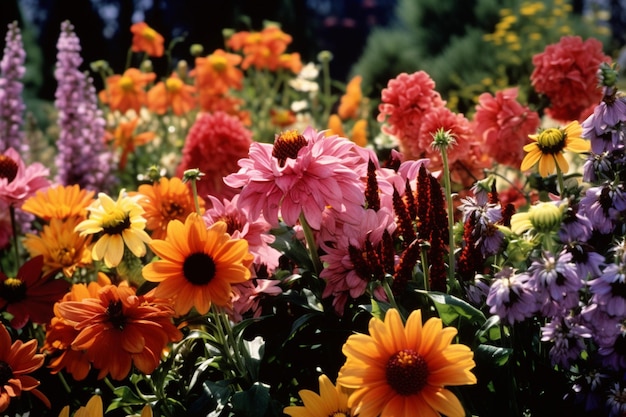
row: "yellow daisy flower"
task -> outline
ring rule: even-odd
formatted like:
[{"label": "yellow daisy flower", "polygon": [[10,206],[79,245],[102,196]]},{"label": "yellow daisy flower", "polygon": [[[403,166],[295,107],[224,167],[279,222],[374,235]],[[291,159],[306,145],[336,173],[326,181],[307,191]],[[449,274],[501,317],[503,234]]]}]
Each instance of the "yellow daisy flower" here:
[{"label": "yellow daisy flower", "polygon": [[125,245],[137,258],[146,255],[146,244],[152,240],[145,230],[146,220],[143,216],[144,210],[138,202],[140,195],[129,197],[122,188],[116,201],[104,193],[99,193],[98,197],[88,209],[89,214],[88,218],[77,225],[75,229],[82,236],[92,234],[102,233],[92,249],[92,258],[97,261],[104,259],[106,267],[115,267],[122,261]]},{"label": "yellow daisy flower", "polygon": [[319,387],[320,393],[319,395],[312,391],[308,390],[300,390],[299,395],[303,402],[304,406],[289,406],[284,408],[283,412],[292,417],[349,417],[352,415],[347,404],[348,400],[348,393],[339,385],[335,386],[326,375],[322,374],[319,378]]},{"label": "yellow daisy flower", "polygon": [[458,398],[443,386],[473,384],[478,381],[471,370],[475,365],[472,351],[465,345],[451,343],[458,331],[452,327],[443,328],[441,318],[431,318],[423,324],[420,310],[413,311],[404,326],[397,310],[389,309],[383,321],[373,317],[369,323],[369,335],[355,334],[349,337],[343,348],[346,360],[338,375],[337,384],[356,390],[349,395],[348,404],[354,414],[360,417],[395,416],[437,416],[444,414],[449,417],[464,417],[466,413]]},{"label": "yellow daisy flower", "polygon": [[563,155],[564,150],[580,153],[589,151],[590,145],[588,141],[581,137],[582,133],[582,127],[576,120],[568,124],[563,128],[551,128],[545,129],[534,135],[528,135],[533,142],[525,145],[523,149],[528,153],[523,160],[520,169],[525,171],[538,164],[539,173],[543,178],[556,172],[557,168],[564,173],[569,170],[569,166]]}]

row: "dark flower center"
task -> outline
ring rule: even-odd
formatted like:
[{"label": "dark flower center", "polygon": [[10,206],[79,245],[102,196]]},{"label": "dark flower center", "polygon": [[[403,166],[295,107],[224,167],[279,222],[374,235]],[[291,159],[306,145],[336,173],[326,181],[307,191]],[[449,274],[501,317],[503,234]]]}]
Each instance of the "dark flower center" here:
[{"label": "dark flower center", "polygon": [[387,363],[386,368],[386,378],[389,385],[399,394],[403,396],[408,396],[413,395],[419,392],[424,388],[428,381],[429,372],[426,360],[419,354],[411,349],[403,349],[392,356]]},{"label": "dark flower center", "polygon": [[289,130],[281,133],[275,141],[272,152],[272,156],[276,157],[281,167],[285,165],[287,158],[296,159],[300,149],[307,145],[307,139],[295,130]]},{"label": "dark flower center", "polygon": [[9,380],[13,377],[13,373],[12,369],[9,364],[3,361],[0,361],[0,387],[2,387],[7,384]]},{"label": "dark flower center", "polygon": [[103,232],[109,235],[113,235],[120,234],[125,230],[130,228],[131,224],[130,218],[128,214],[118,210],[112,213],[105,216],[102,222]]},{"label": "dark flower center", "polygon": [[195,285],[206,285],[214,278],[216,270],[216,266],[211,256],[203,252],[198,252],[190,255],[185,259],[183,266],[183,273],[186,279],[191,283]]},{"label": "dark flower center", "polygon": [[124,329],[126,322],[126,318],[123,313],[123,306],[122,301],[119,300],[115,301],[110,301],[106,313],[108,315],[109,321],[113,326],[115,328],[121,331]]},{"label": "dark flower center", "polygon": [[15,278],[9,278],[4,281],[0,287],[0,297],[6,300],[10,303],[14,303],[24,299],[26,297],[26,293],[27,289],[25,284],[22,280]]},{"label": "dark flower center", "polygon": [[163,216],[167,219],[177,219],[184,215],[184,208],[176,202],[168,202],[162,206],[162,212]]},{"label": "dark flower center", "polygon": [[16,178],[18,170],[18,164],[12,159],[4,155],[0,155],[0,178],[6,178],[9,184]]},{"label": "dark flower center", "polygon": [[613,282],[610,284],[611,288],[611,292],[613,296],[622,297],[620,298],[626,299],[626,283],[623,283],[618,280],[619,281]]},{"label": "dark flower center", "polygon": [[232,235],[237,231],[242,231],[244,225],[237,219],[233,216],[232,215],[230,216],[226,215],[217,220],[225,222],[227,226],[227,233],[231,235]]}]

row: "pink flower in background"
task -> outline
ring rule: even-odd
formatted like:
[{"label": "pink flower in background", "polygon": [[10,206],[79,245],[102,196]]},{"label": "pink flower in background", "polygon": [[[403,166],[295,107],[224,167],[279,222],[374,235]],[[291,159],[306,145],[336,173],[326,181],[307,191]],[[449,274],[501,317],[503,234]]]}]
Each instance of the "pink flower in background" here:
[{"label": "pink flower in background", "polygon": [[518,91],[517,86],[496,92],[495,96],[487,92],[480,95],[474,118],[476,135],[482,138],[484,152],[488,154],[497,162],[518,169],[525,154],[522,147],[529,142],[528,135],[536,132],[540,122],[538,114],[527,107],[522,105],[517,101]]},{"label": "pink flower in background", "polygon": [[242,238],[248,241],[249,250],[254,256],[254,265],[258,266],[265,265],[267,271],[271,273],[278,267],[280,252],[269,245],[275,241],[275,236],[268,233],[272,226],[261,216],[254,219],[250,218],[246,209],[240,208],[238,206],[239,195],[235,195],[231,201],[225,199],[221,201],[215,197],[211,196],[208,197],[212,207],[205,212],[203,216],[205,223],[209,226],[218,221],[223,221],[228,225],[227,232],[234,238]]},{"label": "pink flower in background", "polygon": [[49,170],[40,163],[36,162],[27,167],[17,152],[13,148],[9,148],[2,154],[0,154],[0,201],[19,207],[29,197],[35,194],[38,190],[46,188],[50,185],[48,178]]},{"label": "pink flower in background", "polygon": [[550,101],[550,106],[546,112],[554,119],[565,122],[575,120],[583,120],[588,114],[583,114],[590,106],[598,103],[602,97],[602,92],[598,85],[597,73],[601,62],[610,62],[611,58],[603,53],[603,45],[598,39],[590,38],[584,41],[578,36],[564,36],[558,43],[547,46],[544,52],[538,54],[533,57],[533,63],[535,67],[531,76],[531,84],[537,92],[546,95]]},{"label": "pink flower in background", "polygon": [[364,185],[360,179],[366,175],[367,161],[357,145],[345,138],[336,136],[325,137],[324,132],[318,132],[309,127],[301,134],[294,130],[284,132],[277,136],[274,144],[251,143],[249,157],[239,161],[241,169],[225,178],[226,184],[234,188],[243,187],[239,201],[240,207],[247,209],[252,219],[262,214],[271,225],[278,225],[280,217],[289,226],[294,226],[302,213],[311,227],[316,230],[320,229],[322,214],[328,206],[336,212],[356,219],[363,203],[363,195]]},{"label": "pink flower in background", "polygon": [[394,79],[390,80],[387,87],[381,91],[382,101],[379,107],[380,113],[377,118],[379,122],[387,122],[382,128],[384,132],[397,137],[400,142],[400,151],[413,155],[429,150],[433,138],[426,138],[420,134],[420,127],[425,114],[435,108],[445,107],[445,103],[441,98],[440,94],[435,90],[435,83],[425,71],[419,71],[412,74],[402,73]]},{"label": "pink flower in background", "polygon": [[259,317],[262,312],[260,305],[260,301],[264,295],[276,296],[282,293],[282,289],[279,285],[281,281],[273,279],[252,279],[250,280],[236,284],[231,287],[233,294],[232,303],[233,301],[232,309],[229,313],[235,322],[241,321],[244,314],[250,311],[253,313],[253,317]]},{"label": "pink flower in background", "polygon": [[238,170],[237,160],[247,157],[249,147],[252,142],[252,134],[250,130],[246,129],[240,120],[223,112],[218,111],[212,114],[206,113],[199,116],[189,131],[182,153],[182,160],[176,171],[177,176],[182,177],[185,170],[197,168],[206,175],[197,182],[198,194],[208,202],[208,196],[212,195],[220,199],[223,198],[232,199],[238,191],[224,184],[223,177]]}]

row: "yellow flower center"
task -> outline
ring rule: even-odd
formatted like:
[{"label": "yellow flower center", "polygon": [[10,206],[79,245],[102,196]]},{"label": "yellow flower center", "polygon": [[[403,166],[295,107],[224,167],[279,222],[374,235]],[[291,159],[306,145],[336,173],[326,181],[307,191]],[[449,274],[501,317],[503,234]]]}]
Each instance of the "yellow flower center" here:
[{"label": "yellow flower center", "polygon": [[165,84],[168,91],[173,93],[177,93],[181,91],[182,89],[183,84],[182,80],[172,77],[166,80]]},{"label": "yellow flower center", "polygon": [[389,385],[393,389],[399,394],[403,396],[409,396],[419,393],[426,385],[428,381],[429,372],[426,360],[418,353],[411,349],[403,349],[390,357],[386,366],[386,378]]},{"label": "yellow flower center", "polygon": [[197,252],[187,256],[183,264],[183,275],[191,284],[200,286],[208,284],[214,278],[216,271],[216,265],[211,256],[203,252]]},{"label": "yellow flower center", "polygon": [[147,27],[142,31],[142,36],[145,40],[150,41],[150,42],[155,40],[156,36],[157,35],[155,30],[151,28]]},{"label": "yellow flower center", "polygon": [[548,232],[553,230],[561,225],[562,217],[562,212],[560,208],[553,204],[545,202],[547,203],[539,203],[533,206],[529,210],[529,219],[534,229],[540,232]]},{"label": "yellow flower center", "polygon": [[25,298],[27,289],[25,283],[21,280],[17,278],[9,278],[4,281],[2,286],[0,288],[0,298],[4,299],[10,303],[19,301]]},{"label": "yellow flower center", "polygon": [[307,140],[296,130],[289,130],[283,132],[276,138],[271,156],[277,157],[280,167],[284,166],[285,162],[288,158],[296,159],[300,149],[307,145]]},{"label": "yellow flower center", "polygon": [[76,248],[60,248],[58,252],[55,257],[56,261],[63,266],[66,267],[73,265],[76,252]]},{"label": "yellow flower center", "polygon": [[123,230],[130,228],[130,219],[128,214],[118,208],[112,211],[107,213],[102,216],[101,222],[104,233],[111,235],[117,234],[121,234]]},{"label": "yellow flower center", "polygon": [[18,170],[18,164],[12,159],[5,155],[0,155],[0,178],[6,178],[9,184],[16,178]]},{"label": "yellow flower center", "polygon": [[118,85],[123,91],[128,92],[133,91],[134,87],[134,82],[132,78],[127,76],[123,76],[118,80]]},{"label": "yellow flower center", "polygon": [[208,59],[210,59],[210,63],[213,68],[216,72],[224,72],[228,65],[227,59],[225,57],[221,56],[212,56]]},{"label": "yellow flower center", "polygon": [[549,128],[542,131],[537,137],[537,142],[538,146],[542,153],[547,154],[555,154],[561,151],[565,147],[567,135],[564,131],[558,128]]},{"label": "yellow flower center", "polygon": [[341,412],[335,412],[330,416],[328,417],[349,417],[349,414],[347,414],[343,412],[339,411]]}]

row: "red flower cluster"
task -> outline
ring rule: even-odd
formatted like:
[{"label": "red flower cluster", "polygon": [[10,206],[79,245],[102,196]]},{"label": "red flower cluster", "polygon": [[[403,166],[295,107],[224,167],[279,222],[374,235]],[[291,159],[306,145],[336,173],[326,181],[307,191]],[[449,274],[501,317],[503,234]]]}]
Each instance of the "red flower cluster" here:
[{"label": "red flower cluster", "polygon": [[602,62],[610,62],[611,58],[602,52],[602,42],[592,38],[583,41],[579,36],[565,36],[558,43],[547,46],[543,53],[538,54],[533,57],[534,70],[531,76],[531,82],[535,90],[539,93],[545,94],[550,100],[550,107],[546,112],[553,118],[560,121],[584,120],[591,106],[596,104],[602,99],[602,90],[598,87],[597,72]]},{"label": "red flower cluster", "polygon": [[525,154],[522,147],[529,142],[528,135],[536,132],[540,122],[538,114],[527,107],[521,105],[517,100],[518,88],[514,87],[499,91],[494,96],[488,93],[484,93],[480,95],[474,119],[475,123],[475,133],[483,140],[483,151],[499,163],[518,168]]}]

